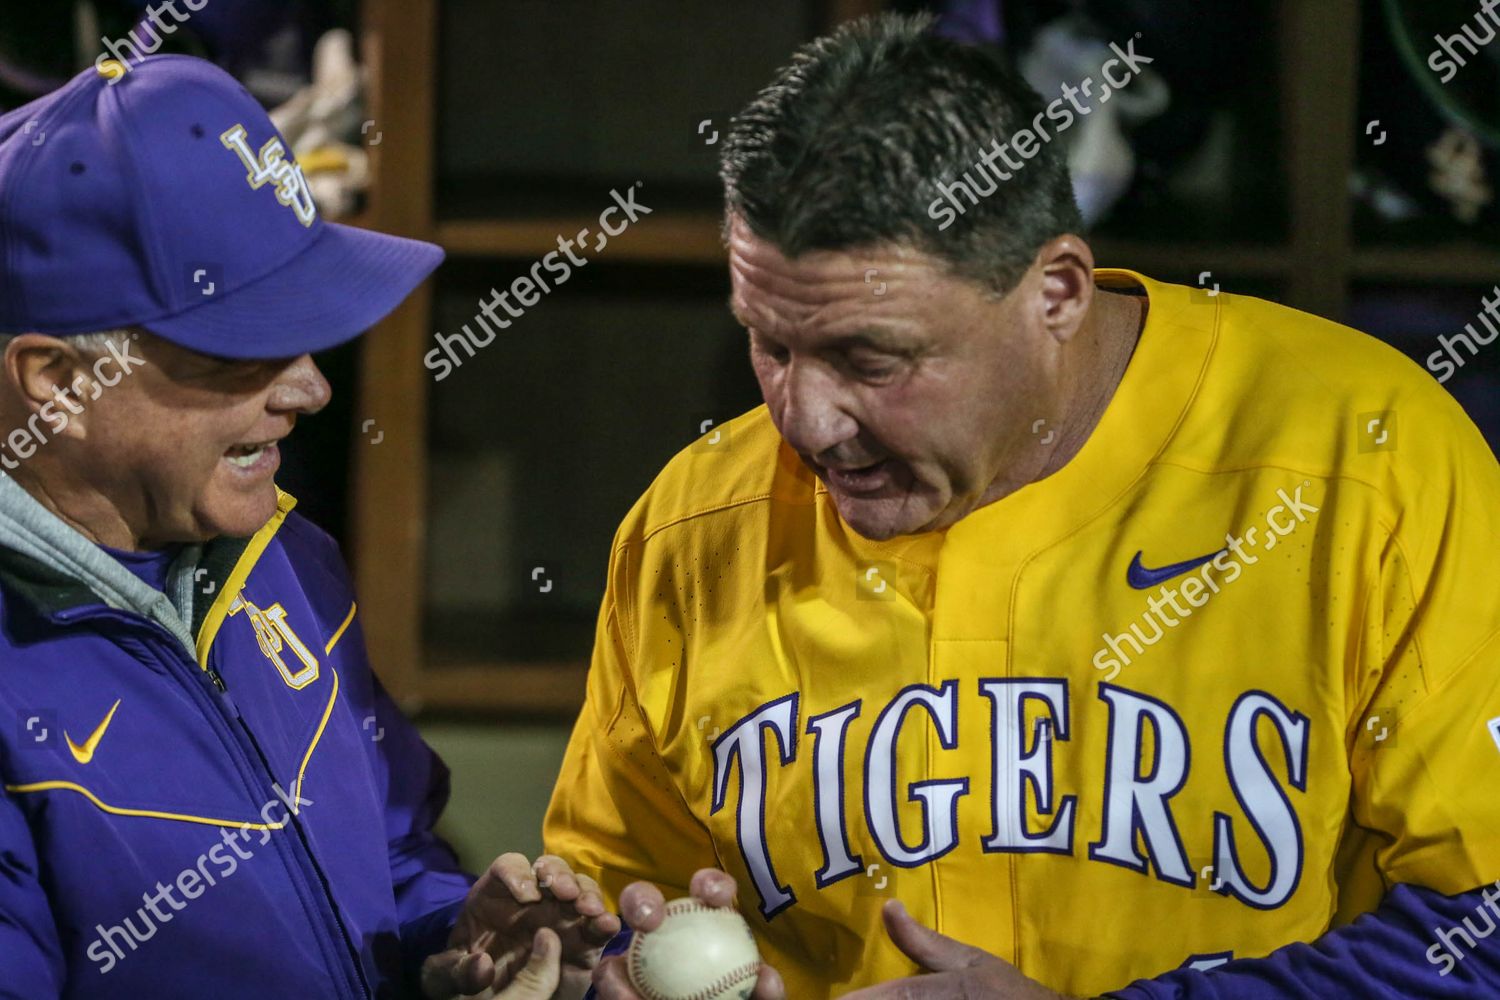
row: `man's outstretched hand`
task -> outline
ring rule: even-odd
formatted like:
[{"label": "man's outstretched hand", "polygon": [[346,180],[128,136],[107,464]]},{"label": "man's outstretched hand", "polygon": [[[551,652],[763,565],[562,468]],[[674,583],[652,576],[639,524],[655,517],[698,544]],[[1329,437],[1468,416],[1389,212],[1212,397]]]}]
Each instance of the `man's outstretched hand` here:
[{"label": "man's outstretched hand", "polygon": [[[1005,960],[945,936],[916,922],[898,900],[886,903],[881,915],[891,942],[924,971],[921,975],[888,982],[844,995],[844,1000],[1076,1000],[1030,979]],[[621,911],[628,925],[637,933],[649,933],[658,927],[664,917],[665,899],[659,889],[649,883],[637,882],[626,888],[621,896]],[[625,956],[611,956],[600,961],[593,975],[599,1000],[643,1000],[629,984]],[[692,877],[690,894],[708,906],[733,907],[736,888],[733,878],[720,870],[702,869]],[[752,1000],[786,1000],[786,992],[778,972],[763,964]]]},{"label": "man's outstretched hand", "polygon": [[1074,1000],[1027,977],[1005,960],[945,936],[917,922],[898,900],[884,904],[882,915],[888,935],[897,947],[924,970],[926,974],[892,981],[846,994],[844,1000],[1004,1000]]},{"label": "man's outstretched hand", "polygon": [[472,887],[448,941],[448,950],[427,958],[422,971],[422,989],[428,1000],[452,1000],[499,990],[495,1000],[550,1000],[554,997],[582,997],[602,947],[620,930],[620,919],[608,911],[596,883],[585,875],[574,873],[563,859],[545,854],[532,865],[523,855],[512,853],[499,856]]},{"label": "man's outstretched hand", "polygon": [[[636,882],[627,887],[620,896],[621,912],[630,928],[637,934],[649,933],[659,927],[664,917],[666,902],[660,890],[650,883]],[[643,1000],[629,983],[626,956],[617,955],[603,959],[595,970],[594,979],[598,1000]],[[689,890],[692,896],[708,906],[729,908],[733,906],[736,888],[733,878],[725,873],[714,869],[701,869],[692,878]],[[751,1000],[786,1000],[786,993],[779,975],[773,968],[763,964]]]}]

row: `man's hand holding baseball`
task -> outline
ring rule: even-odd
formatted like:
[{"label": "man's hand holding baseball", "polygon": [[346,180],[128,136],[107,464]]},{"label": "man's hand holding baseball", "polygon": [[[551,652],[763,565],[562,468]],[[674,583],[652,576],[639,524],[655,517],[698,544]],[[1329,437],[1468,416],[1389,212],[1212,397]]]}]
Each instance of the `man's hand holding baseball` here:
[{"label": "man's hand holding baseball", "polygon": [[[916,922],[898,900],[887,903],[881,913],[890,941],[922,969],[924,974],[871,987],[846,995],[849,1000],[1073,1000],[1030,979],[1005,960],[945,936]],[[653,931],[663,920],[665,901],[660,891],[651,883],[637,882],[626,888],[621,897],[621,909],[629,926],[638,934]],[[599,1000],[642,1000],[629,983],[625,956],[612,956],[600,962],[593,977]],[[690,891],[695,898],[709,906],[732,907],[736,886],[731,876],[714,869],[702,869],[693,876]],[[753,1000],[785,1000],[786,994],[779,974],[769,966],[762,966]]]},{"label": "man's hand holding baseball", "polygon": [[[637,934],[648,934],[660,926],[665,914],[666,900],[658,887],[646,882],[635,882],[621,893],[621,911],[629,927]],[[605,957],[597,966],[593,979],[598,1000],[643,1000],[629,982],[626,955]],[[692,896],[707,906],[729,908],[733,906],[737,886],[732,877],[716,869],[700,869],[692,878],[689,889]],[[762,965],[751,1000],[786,1000],[787,996],[780,975],[768,965]]]}]

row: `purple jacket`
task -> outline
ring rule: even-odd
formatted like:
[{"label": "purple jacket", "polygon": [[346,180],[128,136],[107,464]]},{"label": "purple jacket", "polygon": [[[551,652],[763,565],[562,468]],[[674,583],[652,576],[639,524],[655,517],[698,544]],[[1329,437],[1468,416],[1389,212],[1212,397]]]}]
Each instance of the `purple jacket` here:
[{"label": "purple jacket", "polygon": [[[339,552],[330,537],[290,511],[295,501],[283,494],[276,517],[251,539],[217,539],[197,551],[186,578],[197,594],[177,630],[88,584],[88,574],[61,570],[75,552],[42,561],[0,541],[0,998],[214,997],[390,997],[411,995],[422,957],[441,948],[471,881],[432,828],[448,797],[448,771],[386,696],[369,668],[357,605]],[[183,644],[185,634],[196,640],[196,657]]]}]

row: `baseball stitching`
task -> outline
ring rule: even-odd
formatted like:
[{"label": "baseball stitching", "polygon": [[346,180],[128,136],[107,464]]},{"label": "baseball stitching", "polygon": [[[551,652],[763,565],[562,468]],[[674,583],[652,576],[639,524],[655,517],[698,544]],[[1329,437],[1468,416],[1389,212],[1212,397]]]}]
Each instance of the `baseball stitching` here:
[{"label": "baseball stitching", "polygon": [[[761,962],[750,962],[726,972],[718,979],[688,995],[676,998],[665,996],[652,987],[643,984],[637,974],[638,969],[637,958],[640,949],[636,946],[642,940],[642,936],[635,936],[627,954],[627,968],[631,984],[646,995],[646,1000],[710,1000],[715,993],[727,988],[746,977],[752,977],[758,974]],[[704,905],[693,899],[680,899],[668,903],[664,909],[668,917],[697,912],[713,913],[721,909]]]}]

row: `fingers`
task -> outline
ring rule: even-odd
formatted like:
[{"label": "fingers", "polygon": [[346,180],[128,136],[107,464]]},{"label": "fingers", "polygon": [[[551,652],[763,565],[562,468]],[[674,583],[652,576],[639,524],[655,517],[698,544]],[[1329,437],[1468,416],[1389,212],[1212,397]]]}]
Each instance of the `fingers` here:
[{"label": "fingers", "polygon": [[450,1000],[455,997],[474,995],[489,987],[494,982],[495,964],[487,953],[454,948],[431,956],[424,962],[421,975],[422,992],[431,1000]]},{"label": "fingers", "polygon": [[543,928],[538,930],[533,940],[530,958],[507,988],[497,995],[496,1000],[550,1000],[558,986],[561,974],[560,962],[561,952],[561,941],[551,929]]},{"label": "fingers", "polygon": [[526,903],[539,902],[542,897],[531,864],[524,855],[512,852],[497,857],[479,882],[490,889],[496,881],[504,887],[511,897],[518,902]]},{"label": "fingers", "polygon": [[551,892],[557,899],[570,902],[578,899],[583,891],[577,877],[565,860],[554,855],[541,855],[531,867],[540,888]]},{"label": "fingers", "polygon": [[957,971],[967,968],[986,956],[984,952],[945,936],[921,924],[912,917],[899,900],[892,900],[883,905],[882,914],[888,935],[903,953],[929,972]]},{"label": "fingers", "polygon": [[558,900],[571,903],[580,915],[592,918],[607,915],[609,911],[597,882],[586,874],[573,872],[565,860],[555,855],[541,855],[532,866],[540,888],[549,892]]},{"label": "fingers", "polygon": [[710,906],[719,907],[728,907],[733,906],[737,885],[732,877],[720,870],[705,868],[698,871],[694,874],[690,883],[690,894]]},{"label": "fingers", "polygon": [[[664,915],[665,900],[658,887],[646,882],[635,882],[621,893],[620,908],[626,923],[637,932],[650,932],[659,927]],[[732,877],[717,869],[702,869],[694,874],[690,883],[690,894],[708,905],[718,907],[732,907],[736,891],[736,883]]]},{"label": "fingers", "polygon": [[777,970],[763,963],[758,974],[756,987],[752,995],[752,1000],[786,1000],[787,996],[784,984]]},{"label": "fingers", "polygon": [[621,931],[621,919],[609,909],[597,883],[590,877],[572,871],[566,860],[554,855],[541,855],[534,863],[520,853],[506,853],[495,859],[471,890],[464,909],[450,934],[449,946],[474,949],[473,940],[483,929],[500,933],[499,944],[489,949],[494,959],[496,981],[508,983],[530,953],[532,930],[545,925],[559,936],[563,958],[571,968],[591,968],[599,949]]},{"label": "fingers", "polygon": [[597,1000],[642,1000],[629,982],[626,959],[621,956],[612,956],[603,960],[596,968],[593,979]]},{"label": "fingers", "polygon": [[601,945],[605,944],[621,931],[622,923],[619,917],[607,907],[601,890],[594,878],[582,873],[574,873],[582,891],[575,905],[578,911],[589,918],[584,927],[584,933],[591,943]]},{"label": "fingers", "polygon": [[588,916],[597,916],[609,912],[599,885],[590,877],[581,873],[574,873],[581,891],[574,903],[577,910],[581,913]]},{"label": "fingers", "polygon": [[[650,882],[635,882],[625,888],[620,897],[620,908],[626,922],[636,933],[648,933],[657,929],[664,918],[666,901],[661,891]],[[601,960],[594,972],[594,984],[598,1000],[641,1000],[629,982],[627,960],[622,956],[611,956]],[[737,888],[735,880],[723,871],[706,868],[694,873],[689,885],[690,894],[707,905],[717,907],[733,907]],[[782,978],[774,968],[762,964],[753,994],[753,1000],[786,1000],[787,996]]]},{"label": "fingers", "polygon": [[559,901],[570,903],[576,912],[586,919],[581,928],[585,939],[592,945],[603,945],[615,936],[621,928],[621,921],[607,906],[597,882],[586,874],[573,872],[565,860],[555,855],[541,855],[532,866],[540,889],[550,892]]},{"label": "fingers", "polygon": [[626,887],[621,894],[620,901],[621,913],[628,925],[637,932],[650,932],[659,927],[664,917],[665,900],[660,890],[653,884],[646,882],[636,882]]}]

